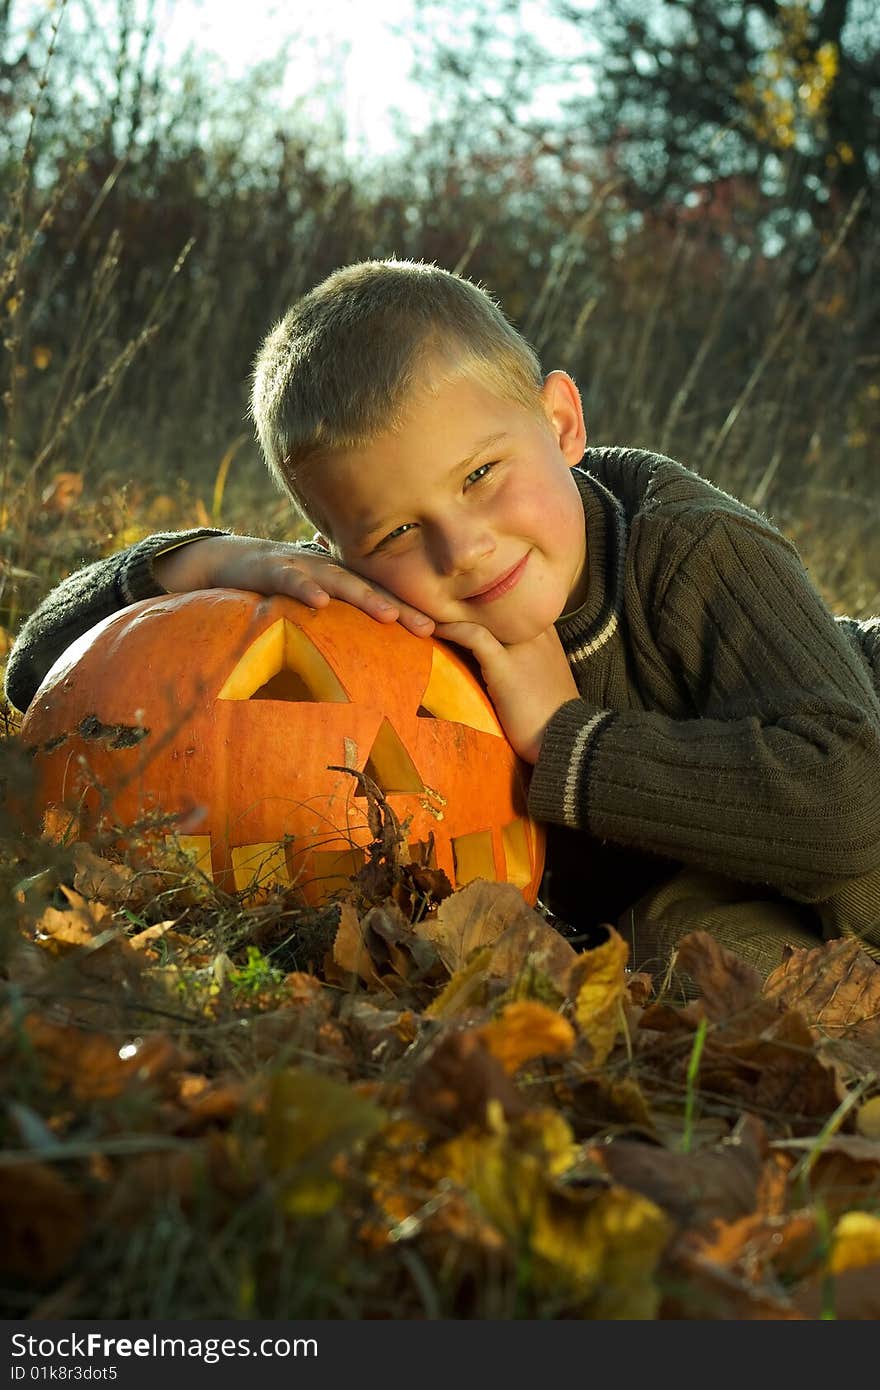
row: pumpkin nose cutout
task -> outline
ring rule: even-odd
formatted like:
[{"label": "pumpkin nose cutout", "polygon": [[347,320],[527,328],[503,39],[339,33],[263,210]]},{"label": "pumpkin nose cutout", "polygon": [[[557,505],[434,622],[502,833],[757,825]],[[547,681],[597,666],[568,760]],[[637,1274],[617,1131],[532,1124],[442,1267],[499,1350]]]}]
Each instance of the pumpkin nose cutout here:
[{"label": "pumpkin nose cutout", "polygon": [[279,619],[253,642],[236,665],[218,694],[218,699],[239,700],[274,700],[298,702],[349,702],[349,697],[324,657],[302,630],[286,619]]},{"label": "pumpkin nose cutout", "polygon": [[[382,723],[374,741],[364,769],[365,774],[373,780],[383,794],[404,793],[422,793],[424,785],[410,756],[387,717]],[[365,796],[359,787],[355,796]]]}]

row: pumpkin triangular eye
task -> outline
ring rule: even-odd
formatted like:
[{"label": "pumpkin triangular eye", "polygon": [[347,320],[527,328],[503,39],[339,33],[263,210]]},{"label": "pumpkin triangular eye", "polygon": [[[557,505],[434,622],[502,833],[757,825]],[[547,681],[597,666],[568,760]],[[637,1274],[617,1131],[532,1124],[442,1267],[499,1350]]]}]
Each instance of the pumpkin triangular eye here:
[{"label": "pumpkin triangular eye", "polygon": [[[404,793],[421,793],[424,789],[424,784],[410,756],[387,717],[380,726],[363,770],[376,784],[383,794]],[[362,796],[363,792],[359,789],[355,795]]]},{"label": "pumpkin triangular eye", "polygon": [[462,677],[461,667],[445,649],[435,643],[432,652],[432,664],[428,684],[417,710],[418,717],[432,717],[462,724],[480,731],[503,737],[503,731],[489,699],[476,684],[472,685]]},{"label": "pumpkin triangular eye", "polygon": [[241,700],[260,699],[301,702],[349,702],[349,697],[326,660],[304,632],[286,619],[279,619],[253,642],[236,665],[219,692],[218,699]]}]

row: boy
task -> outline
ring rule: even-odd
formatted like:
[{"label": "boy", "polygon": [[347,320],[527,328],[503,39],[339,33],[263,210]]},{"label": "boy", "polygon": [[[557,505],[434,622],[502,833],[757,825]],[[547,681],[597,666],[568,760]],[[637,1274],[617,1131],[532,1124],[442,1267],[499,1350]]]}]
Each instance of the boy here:
[{"label": "boy", "polygon": [[156,536],[74,575],[52,592],[24,627],[9,661],[6,693],[23,709],[51,662],[75,636],[118,607],[161,592],[219,586],[287,593],[317,608],[338,597],[415,633],[449,639],[474,653],[511,744],[533,766],[529,810],[551,827],[545,902],[582,928],[620,917],[638,967],[661,968],[680,934],[705,927],[765,973],[781,961],[786,943],[814,946],[825,936],[855,932],[880,959],[880,657],[877,625],[836,622],[808,579],[793,547],[762,517],[670,459],[637,450],[588,447],[578,388],[561,370],[543,377],[536,357],[486,293],[467,281],[427,264],[388,261],[346,266],[305,296],[269,334],[257,358],[251,407],[268,468],[319,532],[309,546],[284,545],[206,530]]}]

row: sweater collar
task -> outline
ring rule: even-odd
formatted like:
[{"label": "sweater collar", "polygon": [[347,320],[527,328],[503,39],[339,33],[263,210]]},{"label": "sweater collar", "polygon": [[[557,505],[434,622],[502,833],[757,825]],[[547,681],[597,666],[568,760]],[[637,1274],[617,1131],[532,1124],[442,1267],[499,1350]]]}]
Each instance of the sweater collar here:
[{"label": "sweater collar", "polygon": [[617,628],[622,605],[627,526],[622,506],[610,491],[585,469],[583,463],[572,470],[584,509],[586,530],[586,560],[589,578],[585,601],[577,610],[558,619],[556,625],[564,648],[570,659],[581,660],[590,656],[609,640]]}]

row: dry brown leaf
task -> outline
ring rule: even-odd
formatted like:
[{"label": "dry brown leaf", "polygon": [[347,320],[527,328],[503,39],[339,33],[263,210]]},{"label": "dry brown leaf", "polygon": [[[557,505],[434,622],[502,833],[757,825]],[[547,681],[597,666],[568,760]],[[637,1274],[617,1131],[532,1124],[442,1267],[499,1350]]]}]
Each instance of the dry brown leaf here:
[{"label": "dry brown leaf", "polygon": [[445,986],[425,1010],[425,1016],[431,1019],[444,1021],[461,1016],[480,1009],[487,1003],[491,984],[490,968],[492,957],[492,946],[486,946],[474,952],[469,961],[455,972]]},{"label": "dry brown leaf", "polygon": [[57,1276],[70,1262],[85,1238],[87,1226],[87,1212],[84,1197],[58,1170],[44,1163],[27,1162],[16,1165],[6,1171],[0,1190],[0,1229],[4,1233],[0,1245],[0,1269],[18,1280],[39,1284]]},{"label": "dry brown leaf", "polygon": [[627,944],[614,929],[609,927],[609,938],[600,945],[581,954],[572,965],[568,981],[569,994],[574,998],[574,1010],[579,1032],[591,1043],[593,1064],[600,1067],[610,1052],[624,1021],[622,1006],[626,987],[625,967],[629,952]]},{"label": "dry brown leaf", "polygon": [[430,1047],[411,1077],[408,1098],[411,1109],[434,1125],[453,1130],[486,1125],[490,1104],[499,1107],[508,1118],[522,1114],[528,1107],[499,1060],[493,1055],[477,1030],[447,1032]]},{"label": "dry brown leaf", "polygon": [[478,1033],[490,1051],[511,1076],[523,1064],[540,1056],[553,1057],[568,1056],[574,1048],[575,1034],[571,1024],[557,1012],[538,1002],[530,1000],[519,1000],[506,1005],[499,1016],[479,1029]]},{"label": "dry brown leaf", "polygon": [[880,1142],[855,1134],[835,1133],[818,1143],[815,1137],[779,1141],[774,1147],[788,1155],[795,1155],[808,1166],[810,1195],[815,1200],[820,1200],[832,1215],[841,1215],[857,1203],[867,1205],[880,1201]]},{"label": "dry brown leaf", "polygon": [[655,1131],[655,1124],[644,1093],[633,1078],[610,1076],[603,1072],[578,1077],[576,1082],[567,1078],[557,1083],[554,1088],[559,1103],[579,1138],[590,1137],[600,1130],[616,1127],[644,1129],[649,1135]]},{"label": "dry brown leaf", "polygon": [[30,1044],[41,1065],[45,1082],[51,1089],[62,1089],[74,1099],[84,1101],[113,1098],[120,1095],[131,1086],[167,1082],[171,1075],[185,1068],[187,1058],[165,1034],[155,1034],[132,1045],[133,1050],[120,1057],[120,1042],[105,1034],[52,1023],[36,1015],[29,1015],[23,1025]]},{"label": "dry brown leaf", "polygon": [[845,1064],[850,1074],[860,1077],[870,1070],[880,1071],[880,966],[861,950],[856,939],[846,938],[809,950],[797,950],[770,975],[764,986],[767,995],[802,1014],[816,1038],[826,1041],[827,1053]]},{"label": "dry brown leaf", "polygon": [[527,906],[519,890],[512,884],[492,883],[478,878],[456,892],[440,903],[436,913],[414,926],[416,934],[434,945],[451,975],[460,969],[474,950],[495,943],[510,926],[517,923],[535,921],[546,930],[546,925],[537,913]]},{"label": "dry brown leaf", "polygon": [[[757,1109],[779,1118],[825,1118],[835,1110],[845,1096],[845,1090],[836,1071],[814,1052],[810,1033],[799,1013],[790,1012],[783,1015],[774,1026],[772,1036],[752,1040],[744,1039],[730,1049],[752,1073],[749,1089],[750,1103]],[[711,1087],[707,1076],[705,1084]]]},{"label": "dry brown leaf", "polygon": [[699,1227],[718,1219],[733,1220],[754,1210],[766,1148],[764,1127],[756,1117],[748,1115],[736,1134],[712,1149],[683,1154],[624,1138],[589,1148],[586,1155],[600,1165],[617,1184],[642,1193],[665,1210],[682,1226]]},{"label": "dry brown leaf", "polygon": [[344,902],[340,906],[340,917],[333,946],[333,960],[343,971],[356,976],[372,987],[381,989],[381,983],[367,944],[366,935],[359,916],[352,903]]},{"label": "dry brown leaf", "polygon": [[571,945],[536,913],[530,911],[528,915],[510,923],[492,946],[488,969],[490,975],[511,987],[531,981],[548,982],[562,1000],[567,993],[570,970],[579,957]]},{"label": "dry brown leaf", "polygon": [[707,1017],[713,1024],[725,1024],[725,1035],[730,1037],[733,1032],[755,1035],[774,1020],[780,1009],[761,997],[762,976],[752,966],[725,948],[708,932],[698,930],[682,938],[677,947],[676,967],[689,973],[696,984]]},{"label": "dry brown leaf", "polygon": [[111,909],[103,904],[90,901],[63,884],[61,890],[72,906],[68,909],[46,907],[35,925],[33,934],[35,940],[50,950],[75,946],[92,946],[96,938],[104,932],[112,919]]},{"label": "dry brown leaf", "polygon": [[857,939],[845,938],[810,950],[794,950],[789,958],[774,970],[764,985],[765,994],[780,1001],[788,1008],[796,1008],[821,1036],[837,1036],[859,1026],[880,1038],[880,966],[861,950]]},{"label": "dry brown leaf", "polygon": [[68,512],[80,499],[83,489],[83,475],[75,471],[63,471],[56,474],[43,490],[41,496],[41,503],[44,513],[50,516],[61,516]]},{"label": "dry brown leaf", "polygon": [[773,1216],[755,1212],[731,1221],[718,1220],[702,1231],[684,1233],[681,1242],[706,1260],[729,1269],[742,1279],[754,1285],[784,1278],[788,1284],[797,1282],[814,1268],[821,1248],[819,1227],[813,1211],[802,1210]]},{"label": "dry brown leaf", "polygon": [[699,1251],[680,1245],[674,1248],[663,1270],[663,1284],[668,1290],[661,1305],[660,1316],[664,1319],[713,1320],[802,1320],[810,1315],[794,1305],[793,1301],[778,1292],[755,1286],[740,1274],[714,1262]]}]

